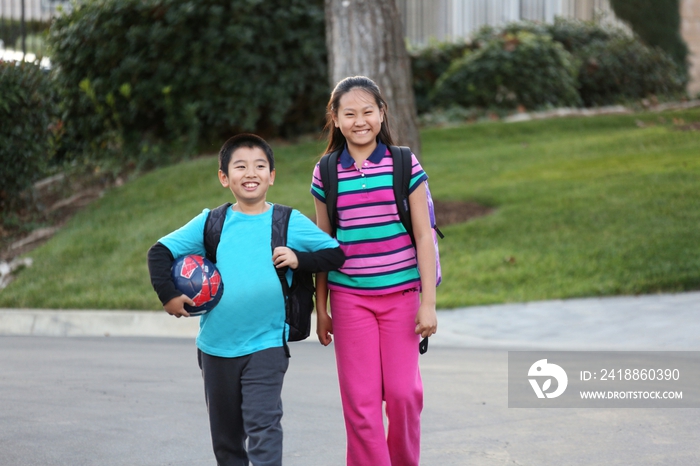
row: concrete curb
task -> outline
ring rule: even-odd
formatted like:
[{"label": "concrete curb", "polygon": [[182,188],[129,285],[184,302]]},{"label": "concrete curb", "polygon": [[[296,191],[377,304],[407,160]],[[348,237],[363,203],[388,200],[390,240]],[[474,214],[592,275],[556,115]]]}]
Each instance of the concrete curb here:
[{"label": "concrete curb", "polygon": [[[124,311],[64,310],[23,309],[0,309],[0,335],[30,336],[77,337],[112,336],[117,337],[150,337],[195,338],[199,330],[199,317],[175,318],[162,311]],[[312,334],[306,341],[317,342],[315,335],[316,319],[313,313],[311,325]]]},{"label": "concrete curb", "polygon": [[[518,349],[599,350],[700,351],[700,292],[558,300],[470,307],[438,312],[438,333],[430,339],[431,345],[475,348]],[[104,336],[127,337],[158,337],[195,338],[199,329],[199,319],[195,317],[177,319],[162,311],[119,311],[0,309],[0,335],[22,335],[72,337]],[[311,335],[305,342],[319,344],[315,334],[315,313],[312,317]]]},{"label": "concrete curb", "polygon": [[0,335],[23,335],[71,337],[78,336],[139,336],[193,338],[197,335],[199,324],[199,318],[174,318],[163,311],[110,311],[54,310],[19,309],[0,309]]}]

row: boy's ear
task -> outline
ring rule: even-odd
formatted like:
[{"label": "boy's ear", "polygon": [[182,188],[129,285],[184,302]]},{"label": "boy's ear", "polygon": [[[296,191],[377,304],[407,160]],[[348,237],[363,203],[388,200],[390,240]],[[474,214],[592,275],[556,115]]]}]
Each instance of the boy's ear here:
[{"label": "boy's ear", "polygon": [[226,188],[229,187],[229,181],[227,175],[221,170],[219,170],[218,173],[218,177],[220,182],[222,186]]},{"label": "boy's ear", "polygon": [[274,168],[270,173],[270,180],[269,184],[272,185],[274,184],[275,176],[276,172]]}]

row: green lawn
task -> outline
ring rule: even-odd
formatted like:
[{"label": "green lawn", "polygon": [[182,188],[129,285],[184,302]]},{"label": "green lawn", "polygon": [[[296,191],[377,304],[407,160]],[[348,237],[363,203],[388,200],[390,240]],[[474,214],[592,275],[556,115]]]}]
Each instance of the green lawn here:
[{"label": "green lawn", "polygon": [[[466,223],[442,228],[447,237],[440,242],[444,281],[438,291],[438,307],[588,296],[665,292],[700,289],[700,131],[682,131],[680,119],[687,123],[700,121],[700,109],[682,112],[552,120],[513,124],[484,123],[452,128],[435,128],[423,130],[423,165],[430,176],[433,197],[445,200],[474,200],[497,208],[493,214]],[[232,198],[216,178],[217,160],[211,156],[155,171],[112,191],[80,213],[49,242],[29,255],[36,261],[0,294],[1,307],[156,309],[161,307],[149,284],[145,251],[161,236],[183,224],[206,207],[213,207]],[[294,205],[307,214],[313,214],[313,201],[308,192],[312,167],[324,145],[316,142],[293,145],[275,144],[278,172],[268,200]]]}]

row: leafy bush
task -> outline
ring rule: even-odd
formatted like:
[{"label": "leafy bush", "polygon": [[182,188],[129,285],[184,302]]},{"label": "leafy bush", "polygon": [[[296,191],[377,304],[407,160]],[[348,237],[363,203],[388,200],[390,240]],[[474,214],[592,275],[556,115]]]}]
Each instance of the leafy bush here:
[{"label": "leafy bush", "polygon": [[667,53],[682,67],[687,67],[688,49],[680,34],[680,27],[681,21],[679,0],[611,0],[611,5],[617,17],[630,24],[635,33],[650,47],[659,47]]},{"label": "leafy bush", "polygon": [[0,61],[0,211],[5,211],[10,208],[16,207],[19,202],[18,195],[42,175],[52,152],[52,136],[50,127],[56,115],[56,108],[50,76],[36,64],[7,62]]},{"label": "leafy bush", "polygon": [[437,82],[434,94],[434,102],[442,106],[456,105],[501,108],[514,108],[520,106],[530,109],[548,107],[577,106],[580,102],[576,89],[575,66],[569,53],[565,51],[561,44],[554,42],[549,35],[540,35],[522,31],[515,34],[507,33],[498,34],[480,44],[480,48],[455,61]]},{"label": "leafy bush", "polygon": [[175,149],[191,153],[197,149],[198,140],[215,138],[218,145],[223,137],[242,130],[255,131],[268,135],[289,135],[320,126],[327,92],[326,57],[323,27],[324,19],[321,0],[309,2],[302,0],[247,1],[209,0],[195,3],[185,0],[97,0],[76,4],[72,12],[56,19],[49,36],[53,63],[58,67],[58,80],[61,85],[67,133],[65,147],[68,156],[107,154],[119,163],[123,157],[136,158],[141,165],[157,163]]},{"label": "leafy bush", "polygon": [[[456,69],[451,69],[452,77],[444,76],[440,90],[433,90],[434,99],[418,109],[424,114],[435,105],[446,107],[454,104],[487,106],[493,108],[512,108],[516,101],[529,108],[574,102],[569,97],[558,104],[548,101],[525,104],[525,99],[518,97],[514,89],[528,86],[526,75],[537,79],[529,84],[549,93],[548,79],[553,87],[560,86],[559,92],[569,95],[568,84],[561,83],[553,65],[558,60],[553,54],[545,55],[534,61],[521,60],[514,66],[515,57],[504,52],[504,48],[518,49],[512,45],[519,35],[542,37],[549,37],[571,53],[569,60],[577,70],[576,88],[584,105],[589,106],[621,103],[654,95],[661,98],[676,98],[684,96],[684,88],[688,78],[686,70],[673,61],[670,55],[660,49],[646,47],[639,38],[625,28],[598,21],[586,21],[558,18],[551,24],[527,21],[511,23],[498,28],[487,26],[476,32],[472,40],[472,48],[481,51],[480,55],[462,59],[460,67],[470,62],[470,73],[484,73],[480,79],[470,75],[456,75]],[[420,56],[422,69],[414,63],[414,72],[420,69],[419,79],[413,78],[417,96],[425,93],[428,81],[420,78],[427,75],[430,69],[438,72],[443,69],[436,60],[431,62]],[[423,53],[429,57],[437,54],[441,47],[449,50],[445,44],[436,44]],[[513,66],[530,70],[526,74],[512,73]],[[500,87],[500,91],[494,91],[493,84]],[[475,59],[481,61],[481,65],[474,64]],[[413,53],[414,62],[420,57]],[[491,87],[482,88],[491,82]],[[524,51],[520,50],[517,55],[522,55]]]},{"label": "leafy bush", "polygon": [[462,57],[471,47],[470,42],[434,42],[423,48],[409,50],[409,55],[411,60],[413,81],[416,105],[418,113],[424,113],[431,109],[430,95],[438,79],[449,67],[454,60]]},{"label": "leafy bush", "polygon": [[667,54],[659,48],[649,48],[633,37],[623,37],[607,41],[594,42],[580,51],[581,63],[579,74],[579,92],[586,106],[604,105],[647,97],[651,95],[669,97],[683,97],[687,80],[687,72]]},{"label": "leafy bush", "polygon": [[596,20],[590,21],[558,17],[551,23],[545,23],[527,20],[509,23],[498,28],[489,26],[483,27],[475,34],[474,41],[481,42],[486,42],[500,35],[507,34],[516,34],[520,32],[527,32],[538,35],[550,35],[554,41],[561,43],[568,52],[575,53],[591,43],[597,41],[606,41],[618,37],[626,37],[631,34],[625,29]]}]

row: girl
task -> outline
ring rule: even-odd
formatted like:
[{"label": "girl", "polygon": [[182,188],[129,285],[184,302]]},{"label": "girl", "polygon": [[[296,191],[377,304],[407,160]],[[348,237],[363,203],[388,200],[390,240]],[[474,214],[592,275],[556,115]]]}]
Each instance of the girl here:
[{"label": "girl", "polygon": [[[387,121],[387,106],[376,84],[367,77],[357,76],[341,80],[334,89],[327,107],[327,126],[329,141],[325,153],[342,150],[336,167],[338,172],[337,225],[331,226],[325,203],[325,196],[318,163],[314,171],[311,192],[314,196],[318,227],[330,234],[334,232],[347,258],[343,267],[336,272],[317,274],[317,331],[320,342],[328,346],[334,334],[339,382],[347,435],[347,465],[352,466],[418,466],[420,451],[420,415],[423,404],[423,391],[418,363],[420,338],[432,335],[437,330],[435,252],[429,219],[425,183],[427,176],[414,155],[409,199],[415,247],[399,218],[392,186],[392,158],[387,146],[393,144]],[[385,402],[389,428],[385,435],[382,413],[382,402]],[[327,300],[330,289],[332,320],[327,311]]]}]

